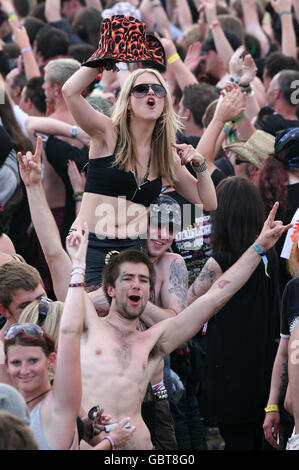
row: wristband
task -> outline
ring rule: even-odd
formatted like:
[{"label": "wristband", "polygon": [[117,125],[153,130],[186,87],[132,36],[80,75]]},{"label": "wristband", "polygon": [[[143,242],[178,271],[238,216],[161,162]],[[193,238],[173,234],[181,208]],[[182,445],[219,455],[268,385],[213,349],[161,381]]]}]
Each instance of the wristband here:
[{"label": "wristband", "polygon": [[199,163],[191,162],[191,165],[195,172],[197,173],[201,173],[207,170],[208,166],[206,159],[204,159],[204,160],[201,164]]},{"label": "wristband", "polygon": [[209,26],[209,27],[211,30],[215,28],[216,27],[220,26],[222,24],[218,21],[213,21]]},{"label": "wristband", "polygon": [[84,193],[84,191],[76,191],[78,192],[74,192],[73,194],[73,198],[75,201],[77,197],[81,197],[81,200]]},{"label": "wristband", "polygon": [[231,123],[234,124],[239,121],[243,119],[244,117],[245,119],[245,112],[244,112],[237,118],[232,120]]},{"label": "wristband", "polygon": [[114,439],[110,436],[108,436],[108,435],[104,437],[104,439],[108,439],[111,445],[111,450],[115,450],[116,449],[115,444],[115,443]]},{"label": "wristband", "polygon": [[275,404],[271,404],[269,405],[264,409],[266,413],[274,411],[279,412],[279,406]]},{"label": "wristband", "polygon": [[180,57],[178,53],[173,54],[171,57],[169,57],[167,61],[170,65],[171,64],[175,62],[180,59]]},{"label": "wristband", "polygon": [[15,12],[11,12],[7,13],[7,15],[8,19],[13,20],[17,20],[17,16]]},{"label": "wristband", "polygon": [[288,14],[292,15],[292,11],[288,11],[284,10],[285,11],[281,11],[279,14],[280,18],[282,15]]},{"label": "wristband", "polygon": [[264,264],[265,269],[265,273],[267,277],[270,277],[267,271],[268,267],[268,260],[266,255],[260,247],[255,243],[253,243],[252,247],[254,248],[257,253],[261,256]]},{"label": "wristband", "polygon": [[85,285],[85,282],[79,282],[81,283],[77,282],[79,283],[70,283],[69,286],[70,288],[75,287],[85,287],[86,283]]},{"label": "wristband", "polygon": [[31,46],[27,46],[29,47],[26,47],[22,49],[21,48],[20,54],[23,55],[24,53],[32,50]]}]

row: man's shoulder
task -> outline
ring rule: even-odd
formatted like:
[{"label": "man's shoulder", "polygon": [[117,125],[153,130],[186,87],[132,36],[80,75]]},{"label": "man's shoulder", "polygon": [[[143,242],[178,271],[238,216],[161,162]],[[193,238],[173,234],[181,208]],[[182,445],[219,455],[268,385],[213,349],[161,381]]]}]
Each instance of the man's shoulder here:
[{"label": "man's shoulder", "polygon": [[174,262],[183,263],[185,262],[183,257],[180,254],[171,252],[165,252],[159,259],[159,263],[160,267],[168,267]]}]

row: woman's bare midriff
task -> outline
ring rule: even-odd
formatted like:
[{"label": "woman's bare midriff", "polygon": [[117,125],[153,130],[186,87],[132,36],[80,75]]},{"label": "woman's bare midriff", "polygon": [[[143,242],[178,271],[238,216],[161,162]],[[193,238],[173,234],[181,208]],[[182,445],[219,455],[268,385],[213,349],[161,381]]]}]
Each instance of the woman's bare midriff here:
[{"label": "woman's bare midriff", "polygon": [[126,200],[125,197],[117,197],[106,196],[90,193],[84,193],[79,214],[73,224],[73,227],[83,226],[83,222],[87,222],[89,231],[101,237],[128,239],[133,239],[147,232],[147,216],[148,212],[147,208],[139,204],[136,204]]}]

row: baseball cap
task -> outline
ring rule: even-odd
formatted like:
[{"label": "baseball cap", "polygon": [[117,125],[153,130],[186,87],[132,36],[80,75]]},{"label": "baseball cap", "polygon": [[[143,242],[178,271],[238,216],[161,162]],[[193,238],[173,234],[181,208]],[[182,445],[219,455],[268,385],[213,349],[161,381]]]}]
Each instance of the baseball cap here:
[{"label": "baseball cap", "polygon": [[173,226],[173,232],[175,233],[181,229],[181,208],[178,202],[171,197],[166,194],[160,194],[153,202],[150,207],[150,223],[157,226],[163,224],[168,224]]},{"label": "baseball cap", "polygon": [[23,420],[27,425],[30,425],[30,416],[28,408],[24,399],[20,393],[13,387],[9,385],[4,383],[0,383],[0,409],[8,412]]}]

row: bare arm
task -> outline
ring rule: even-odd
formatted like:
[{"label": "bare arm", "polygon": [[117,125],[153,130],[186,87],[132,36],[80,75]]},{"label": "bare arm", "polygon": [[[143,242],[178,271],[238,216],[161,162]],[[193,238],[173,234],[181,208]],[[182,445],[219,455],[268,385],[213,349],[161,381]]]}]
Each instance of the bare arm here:
[{"label": "bare arm", "polygon": [[[275,404],[278,405],[281,397],[280,396],[281,386],[283,379],[285,369],[287,369],[288,355],[288,347],[289,339],[281,337],[280,341],[276,356],[273,367],[271,381],[270,391],[268,399],[267,406]],[[264,422],[263,427],[265,436],[268,441],[273,447],[278,448],[278,445],[276,439],[279,430],[280,416],[278,411],[272,411],[266,413]]]},{"label": "bare arm", "polygon": [[176,2],[176,6],[178,10],[178,16],[181,30],[184,31],[193,24],[192,19],[192,17],[189,5],[187,1],[188,0],[177,0]]},{"label": "bare arm", "polygon": [[[35,131],[46,134],[53,135],[68,137],[71,137],[71,132],[74,126],[60,120],[55,119],[48,117],[28,116],[25,123],[30,138],[34,138],[33,137]],[[76,139],[85,145],[88,145],[90,141],[89,137],[82,129],[78,128],[78,133]]]},{"label": "bare arm", "polygon": [[72,75],[62,87],[62,92],[67,105],[70,111],[78,125],[82,129],[92,138],[99,133],[104,139],[109,129],[112,129],[111,119],[96,111],[85,99],[82,95],[82,93],[96,77],[100,73],[98,69],[87,67],[83,67]]},{"label": "bare arm", "polygon": [[[294,30],[292,11],[292,0],[271,0],[271,4],[275,11],[280,16],[282,32],[281,45],[283,54],[293,57],[297,60],[297,49],[295,29]],[[299,2],[293,2],[296,4]]]},{"label": "bare arm", "polygon": [[293,2],[292,2],[294,7],[295,15],[298,23],[299,25],[299,4],[297,0],[293,0]]},{"label": "bare arm", "polygon": [[40,71],[33,52],[31,46],[29,38],[26,30],[24,26],[18,26],[14,21],[10,21],[11,26],[13,35],[12,37],[13,41],[19,48],[21,52],[26,77],[27,81],[34,77],[40,77],[41,75]]},{"label": "bare arm", "polygon": [[268,39],[259,22],[256,4],[256,0],[242,0],[243,19],[246,31],[248,33],[256,36],[260,43],[262,51],[262,56],[266,56],[269,50],[269,43]]},{"label": "bare arm", "polygon": [[210,288],[215,281],[223,274],[221,269],[219,265],[213,258],[209,258],[202,269],[202,270],[198,276],[190,287],[188,291],[188,295],[187,300],[189,306],[192,303],[199,297],[206,293]]},{"label": "bare arm", "polygon": [[52,389],[54,400],[52,404],[52,412],[51,419],[56,418],[71,422],[76,420],[80,409],[82,392],[80,358],[80,349],[81,335],[83,331],[83,326],[85,306],[85,292],[83,284],[84,282],[86,261],[85,260],[88,242],[88,228],[86,223],[83,227],[85,232],[84,234],[79,230],[70,234],[67,238],[66,244],[68,252],[72,261],[72,266],[73,270],[71,276],[67,279],[71,283],[82,283],[81,287],[69,287],[65,301],[62,318],[60,324],[56,365],[54,383]]},{"label": "bare arm", "polygon": [[47,22],[55,22],[61,20],[61,0],[46,0],[45,5],[45,15]]},{"label": "bare arm", "polygon": [[[166,320],[152,328],[157,328],[158,339],[158,343],[165,355],[166,355],[195,335],[212,316],[220,310],[226,303],[248,280],[261,261],[261,257],[251,245],[247,250],[239,259],[236,263],[229,268],[212,286],[206,293],[190,305],[179,315],[174,318]],[[261,249],[266,252],[274,245],[277,240],[290,226],[283,226],[281,221],[274,220],[279,204],[275,203],[264,225],[263,229],[256,242]]]},{"label": "bare arm", "polygon": [[40,137],[38,137],[36,151],[34,155],[27,153],[26,156],[18,152],[18,157],[20,174],[26,188],[32,221],[41,245],[50,270],[56,296],[58,300],[64,301],[67,293],[69,278],[71,271],[71,261],[69,257],[62,247],[59,231],[52,213],[48,205],[41,180],[41,150],[42,142]]},{"label": "bare arm", "polygon": [[152,326],[154,324],[167,318],[173,317],[180,313],[187,305],[186,298],[187,298],[188,278],[188,274],[185,262],[180,255],[172,254],[167,254],[166,257],[170,259],[166,262],[164,280],[162,283],[161,289],[159,295],[161,308],[149,301],[141,317],[148,327]]}]

